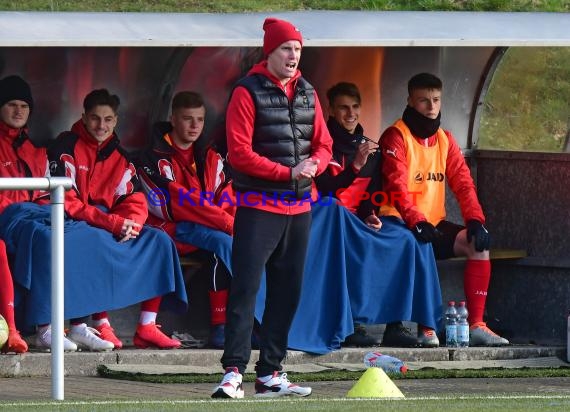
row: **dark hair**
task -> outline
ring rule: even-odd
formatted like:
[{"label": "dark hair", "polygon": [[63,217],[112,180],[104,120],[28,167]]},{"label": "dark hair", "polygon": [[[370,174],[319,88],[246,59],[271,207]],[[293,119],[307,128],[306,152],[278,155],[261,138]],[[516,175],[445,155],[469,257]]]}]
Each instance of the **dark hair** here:
[{"label": "dark hair", "polygon": [[178,109],[183,108],[199,108],[205,106],[204,101],[202,97],[199,93],[191,91],[181,91],[176,94],[173,98],[171,108],[172,112]]},{"label": "dark hair", "polygon": [[346,95],[355,98],[360,105],[361,99],[360,93],[358,87],[354,83],[344,82],[340,82],[328,89],[327,94],[328,101],[330,106],[334,106],[334,101],[337,96]]},{"label": "dark hair", "polygon": [[443,85],[441,79],[434,75],[429,73],[420,73],[415,75],[409,80],[408,85],[408,93],[411,97],[413,90],[424,89],[428,89],[441,90]]},{"label": "dark hair", "polygon": [[90,92],[85,98],[83,102],[84,111],[87,113],[91,111],[94,107],[99,106],[110,106],[115,114],[117,113],[120,102],[120,98],[116,95],[111,95],[107,89],[97,89]]}]

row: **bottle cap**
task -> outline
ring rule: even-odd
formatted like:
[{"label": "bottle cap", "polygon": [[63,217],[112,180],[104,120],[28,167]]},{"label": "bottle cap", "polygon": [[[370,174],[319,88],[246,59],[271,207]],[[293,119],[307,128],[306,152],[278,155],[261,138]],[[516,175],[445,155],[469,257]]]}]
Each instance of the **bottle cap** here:
[{"label": "bottle cap", "polygon": [[464,301],[460,301],[459,304],[459,306],[465,306],[466,304],[466,302]]},{"label": "bottle cap", "polygon": [[455,305],[455,301],[452,300],[448,302],[448,305],[453,305],[454,306]]}]

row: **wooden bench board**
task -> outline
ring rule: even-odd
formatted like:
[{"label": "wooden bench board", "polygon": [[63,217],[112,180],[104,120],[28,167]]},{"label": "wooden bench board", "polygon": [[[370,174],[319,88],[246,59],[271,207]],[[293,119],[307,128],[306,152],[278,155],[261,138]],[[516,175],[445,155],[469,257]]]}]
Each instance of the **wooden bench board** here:
[{"label": "wooden bench board", "polygon": [[[490,260],[498,260],[519,259],[526,258],[527,254],[526,250],[518,249],[491,249],[490,254]],[[201,267],[203,263],[201,261],[190,256],[180,256],[180,262],[182,267]],[[455,257],[448,260],[465,260],[465,257]]]},{"label": "wooden bench board", "polygon": [[184,267],[201,267],[204,263],[198,259],[195,258],[190,256],[180,256],[179,258],[181,266]]},{"label": "wooden bench board", "polygon": [[[490,260],[512,260],[526,258],[528,255],[526,250],[520,249],[490,249]],[[464,260],[467,258],[462,256],[456,257],[448,259],[447,260],[455,261],[460,260]]]}]

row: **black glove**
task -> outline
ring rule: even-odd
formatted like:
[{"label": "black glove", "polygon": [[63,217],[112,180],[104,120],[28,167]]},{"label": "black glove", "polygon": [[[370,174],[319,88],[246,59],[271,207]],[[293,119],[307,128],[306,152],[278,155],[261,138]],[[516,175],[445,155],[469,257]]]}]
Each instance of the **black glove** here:
[{"label": "black glove", "polygon": [[412,231],[415,236],[418,240],[426,243],[435,241],[439,237],[441,236],[441,232],[435,228],[432,224],[426,221],[420,221],[413,227]]},{"label": "black glove", "polygon": [[471,243],[473,237],[475,241],[475,250],[479,252],[483,252],[484,250],[488,250],[490,246],[490,237],[489,233],[485,227],[482,223],[476,220],[469,220],[466,225],[467,229],[467,239],[468,243]]}]

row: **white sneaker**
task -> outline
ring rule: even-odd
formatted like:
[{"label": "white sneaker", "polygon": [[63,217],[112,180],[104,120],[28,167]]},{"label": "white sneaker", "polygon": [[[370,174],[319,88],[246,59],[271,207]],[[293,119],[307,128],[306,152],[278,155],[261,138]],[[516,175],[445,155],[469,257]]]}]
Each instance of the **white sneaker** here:
[{"label": "white sneaker", "polygon": [[256,392],[254,396],[259,397],[276,397],[294,395],[303,397],[308,396],[312,393],[312,389],[309,387],[304,387],[291,383],[287,378],[287,374],[283,372],[280,376],[276,370],[272,375],[268,375],[263,377],[259,377],[256,379],[255,386]]},{"label": "white sneaker", "polygon": [[242,380],[243,378],[236,367],[226,368],[226,371],[220,385],[215,388],[211,396],[213,398],[231,398],[240,399],[244,397],[244,392],[242,384]]},{"label": "white sneaker", "polygon": [[93,328],[89,327],[84,323],[79,325],[73,325],[69,334],[69,338],[79,345],[88,349],[92,351],[111,351],[114,347],[114,343],[104,340],[99,337],[100,332]]},{"label": "white sneaker", "polygon": [[[35,342],[35,346],[37,349],[51,351],[51,326],[49,326],[42,332],[38,331],[36,335]],[[64,350],[66,352],[73,352],[77,350],[77,345],[73,342],[68,339],[64,336],[63,340]]]}]

